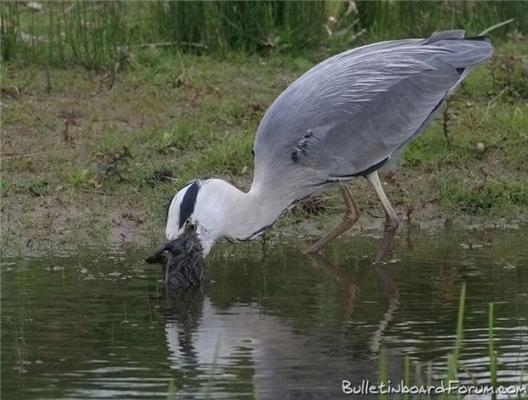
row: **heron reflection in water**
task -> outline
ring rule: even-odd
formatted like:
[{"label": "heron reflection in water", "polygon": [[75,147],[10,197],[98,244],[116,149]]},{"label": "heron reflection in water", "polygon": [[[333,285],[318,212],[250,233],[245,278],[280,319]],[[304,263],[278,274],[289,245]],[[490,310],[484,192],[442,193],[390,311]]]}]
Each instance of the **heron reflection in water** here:
[{"label": "heron reflection in water", "polygon": [[[241,300],[228,306],[221,306],[222,300],[215,299],[215,290],[208,285],[190,288],[184,291],[168,291],[170,306],[165,313],[165,331],[171,365],[183,374],[181,393],[195,393],[205,386],[207,381],[213,379],[217,389],[227,392],[245,390],[257,393],[259,398],[319,398],[331,395],[338,396],[340,391],[338,372],[344,377],[376,376],[376,365],[371,359],[377,357],[383,337],[398,304],[398,292],[388,269],[381,265],[374,267],[386,297],[384,309],[380,315],[377,326],[369,327],[369,337],[362,341],[361,350],[351,347],[346,335],[342,338],[345,342],[328,340],[330,333],[297,326],[303,322],[282,315],[281,311]],[[319,255],[312,258],[315,268],[337,282],[339,289],[339,323],[344,327],[354,319],[355,312],[361,298],[361,288],[348,267],[343,268],[332,264]],[[390,376],[399,376],[401,368],[399,359],[389,358]],[[322,369],[323,365],[332,367]]]}]

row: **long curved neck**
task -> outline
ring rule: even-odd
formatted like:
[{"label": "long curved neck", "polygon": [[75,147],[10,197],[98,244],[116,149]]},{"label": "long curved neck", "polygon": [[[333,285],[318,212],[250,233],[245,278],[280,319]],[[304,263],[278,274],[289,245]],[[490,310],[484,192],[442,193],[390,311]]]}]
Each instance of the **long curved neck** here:
[{"label": "long curved neck", "polygon": [[251,188],[249,192],[245,193],[234,187],[235,191],[231,205],[226,210],[225,236],[232,239],[240,240],[249,239],[261,233],[273,225],[281,215],[291,204],[294,201],[288,197],[280,196],[276,193],[272,193],[261,191],[254,187]]},{"label": "long curved neck", "polygon": [[286,192],[271,191],[261,187],[253,185],[249,192],[245,193],[225,181],[214,179],[208,181],[203,190],[203,197],[211,197],[202,204],[208,204],[207,210],[202,210],[209,216],[203,220],[211,221],[211,232],[216,238],[224,237],[234,240],[246,240],[262,232],[273,224],[294,200]]}]

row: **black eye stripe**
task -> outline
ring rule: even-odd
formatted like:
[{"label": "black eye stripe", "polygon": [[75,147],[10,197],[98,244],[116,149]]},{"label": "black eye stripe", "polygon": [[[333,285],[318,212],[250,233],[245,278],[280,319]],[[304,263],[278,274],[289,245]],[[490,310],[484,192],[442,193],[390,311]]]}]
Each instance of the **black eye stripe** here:
[{"label": "black eye stripe", "polygon": [[182,228],[185,223],[190,217],[194,211],[197,195],[200,188],[199,181],[194,181],[189,187],[185,193],[180,205],[179,222],[179,228]]}]

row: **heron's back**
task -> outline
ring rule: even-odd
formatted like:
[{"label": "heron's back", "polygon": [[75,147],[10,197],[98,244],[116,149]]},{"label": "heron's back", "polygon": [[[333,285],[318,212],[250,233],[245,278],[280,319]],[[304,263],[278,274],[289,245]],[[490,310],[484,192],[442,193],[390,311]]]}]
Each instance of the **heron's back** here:
[{"label": "heron's back", "polygon": [[472,67],[484,62],[492,54],[493,48],[485,38],[464,38],[464,31],[438,32],[427,39],[410,39],[379,43],[350,50],[332,57],[315,66],[290,85],[271,105],[260,123],[255,141],[255,184],[284,184],[304,187],[340,177],[357,175],[380,164],[423,129],[443,100],[460,82]]}]

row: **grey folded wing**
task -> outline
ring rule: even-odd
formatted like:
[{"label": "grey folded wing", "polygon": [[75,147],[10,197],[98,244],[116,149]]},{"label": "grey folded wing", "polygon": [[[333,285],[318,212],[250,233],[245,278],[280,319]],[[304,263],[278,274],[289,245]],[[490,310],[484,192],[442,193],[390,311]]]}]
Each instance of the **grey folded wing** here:
[{"label": "grey folded wing", "polygon": [[463,31],[439,32],[428,39],[414,39],[380,43],[339,54],[319,64],[303,75],[283,92],[269,108],[259,126],[254,146],[256,170],[283,168],[287,164],[292,168],[317,170],[320,175],[330,177],[354,176],[385,160],[422,130],[449,92],[453,90],[466,75],[469,68],[483,62],[491,55],[493,49],[490,43],[482,38],[462,39]]}]

